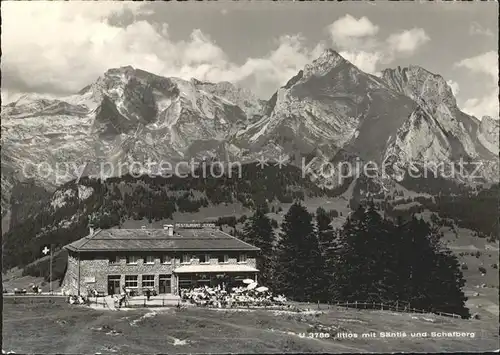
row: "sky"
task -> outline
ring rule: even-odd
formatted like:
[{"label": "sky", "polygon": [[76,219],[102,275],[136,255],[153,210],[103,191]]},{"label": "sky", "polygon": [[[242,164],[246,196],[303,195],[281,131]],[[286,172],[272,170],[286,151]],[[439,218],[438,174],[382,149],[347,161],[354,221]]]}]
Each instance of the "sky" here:
[{"label": "sky", "polygon": [[292,2],[247,1],[189,2],[80,2],[11,1],[2,3],[2,84],[1,88],[3,105],[25,94],[35,94],[57,97],[73,94],[94,81],[108,69],[128,65],[162,75],[216,82],[229,81],[251,90],[260,98],[267,99],[308,63],[315,59],[327,48],[332,48],[364,71],[378,76],[382,69],[400,66],[418,65],[445,78],[456,95],[458,104],[462,110],[479,118],[486,114],[498,119],[498,2],[451,3],[433,2]]}]

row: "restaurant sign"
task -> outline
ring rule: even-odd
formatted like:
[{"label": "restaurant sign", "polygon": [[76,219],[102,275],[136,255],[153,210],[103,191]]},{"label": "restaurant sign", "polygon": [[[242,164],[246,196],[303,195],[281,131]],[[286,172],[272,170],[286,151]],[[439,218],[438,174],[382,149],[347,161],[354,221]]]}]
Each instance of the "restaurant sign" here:
[{"label": "restaurant sign", "polygon": [[184,223],[177,223],[175,224],[175,228],[184,229],[194,229],[211,228],[215,228],[216,224],[212,222],[188,222]]}]

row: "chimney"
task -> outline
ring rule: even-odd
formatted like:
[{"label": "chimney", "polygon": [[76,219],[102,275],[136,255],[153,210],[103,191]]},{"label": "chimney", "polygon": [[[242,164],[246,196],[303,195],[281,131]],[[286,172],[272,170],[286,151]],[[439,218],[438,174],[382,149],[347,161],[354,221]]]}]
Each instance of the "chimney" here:
[{"label": "chimney", "polygon": [[94,226],[93,224],[89,224],[89,235],[91,236],[93,235],[95,231]]},{"label": "chimney", "polygon": [[174,232],[174,226],[171,224],[164,224],[163,226],[163,230],[164,229],[168,231],[168,236],[173,236]]}]

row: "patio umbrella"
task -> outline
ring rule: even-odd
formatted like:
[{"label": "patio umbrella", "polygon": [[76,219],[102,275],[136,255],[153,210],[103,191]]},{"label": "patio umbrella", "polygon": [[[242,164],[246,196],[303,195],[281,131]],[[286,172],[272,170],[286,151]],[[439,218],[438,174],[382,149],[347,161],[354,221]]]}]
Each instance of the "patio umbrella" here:
[{"label": "patio umbrella", "polygon": [[256,288],[257,287],[257,283],[255,282],[252,283],[247,286],[248,291],[249,290],[251,290]]},{"label": "patio umbrella", "polygon": [[254,283],[254,280],[250,279],[248,279],[248,278],[241,281],[245,284],[250,284]]},{"label": "patio umbrella", "polygon": [[262,286],[257,288],[256,287],[256,291],[260,292],[264,292],[269,290],[268,287]]}]

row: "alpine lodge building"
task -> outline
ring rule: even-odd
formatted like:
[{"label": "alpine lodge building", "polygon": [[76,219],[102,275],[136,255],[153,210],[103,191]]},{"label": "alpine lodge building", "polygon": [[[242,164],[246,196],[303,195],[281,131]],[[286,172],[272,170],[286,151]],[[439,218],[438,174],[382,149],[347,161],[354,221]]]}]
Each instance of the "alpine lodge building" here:
[{"label": "alpine lodge building", "polygon": [[231,283],[248,278],[257,280],[256,256],[259,249],[216,228],[215,224],[192,223],[186,224],[164,225],[163,229],[116,229],[94,230],[91,226],[89,235],[66,246],[68,253],[68,263],[62,286],[63,294],[86,295],[91,288],[102,295],[120,294],[124,288],[135,294],[142,294],[147,289],[160,294],[170,294],[179,295],[180,289],[188,289],[205,285],[212,287],[225,282]]}]

